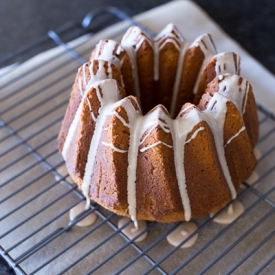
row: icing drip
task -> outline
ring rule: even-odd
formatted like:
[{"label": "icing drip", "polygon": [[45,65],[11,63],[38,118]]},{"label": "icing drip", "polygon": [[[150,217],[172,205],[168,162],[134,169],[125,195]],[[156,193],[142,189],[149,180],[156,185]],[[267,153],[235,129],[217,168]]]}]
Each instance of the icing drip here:
[{"label": "icing drip", "polygon": [[122,46],[118,43],[116,41],[110,40],[101,40],[97,46],[96,49],[95,59],[100,59],[104,60],[109,61],[115,65],[120,69],[123,63],[123,60],[121,60],[116,56],[119,56],[124,50]]},{"label": "icing drip", "polygon": [[[214,220],[214,222],[222,224],[230,224],[244,212],[244,207],[241,202],[237,201],[235,201],[229,206],[227,210],[222,211]],[[214,214],[210,214],[211,218]]]},{"label": "icing drip", "polygon": [[116,147],[112,144],[111,143],[101,142],[101,144],[106,145],[104,146],[110,147],[115,151],[121,153],[125,153],[129,151],[125,150],[122,150]]},{"label": "icing drip", "polygon": [[251,185],[259,179],[259,175],[254,171],[252,173],[245,181],[248,185]]},{"label": "icing drip", "polygon": [[242,113],[242,116],[245,112],[248,94],[249,86],[248,80],[242,79],[242,82],[239,84],[240,77],[237,75],[224,74],[226,75],[220,75],[219,78],[220,82],[219,84],[219,88],[218,92],[229,98],[235,105],[238,109],[241,115]]},{"label": "icing drip", "polygon": [[133,76],[135,83],[135,89],[137,97],[140,99],[140,94],[138,72],[136,57],[136,54],[140,48],[140,47],[144,41],[147,41],[152,47],[152,43],[149,37],[147,37],[139,27],[135,26],[129,28],[123,37],[121,41],[121,44],[126,51],[130,59],[132,64]]},{"label": "icing drip", "polygon": [[161,141],[159,141],[149,146],[145,147],[144,146],[141,150],[140,148],[140,152],[144,152],[151,148],[156,146],[160,144],[162,144],[170,148],[172,148],[174,147]]},{"label": "icing drip", "polygon": [[[122,231],[129,239],[133,239],[134,238],[144,230],[147,228],[147,222],[145,221],[139,221],[138,220],[137,225],[135,225],[132,223],[129,224],[129,225],[122,229]],[[123,218],[121,218],[118,223],[118,228],[120,228],[124,226],[130,219],[125,217]],[[139,242],[144,240],[147,236],[148,232],[147,230],[146,232],[136,239],[135,242]]]},{"label": "icing drip", "polygon": [[230,138],[224,146],[225,147],[235,138],[243,131],[246,129],[244,125],[235,135]]},{"label": "icing drip", "polygon": [[96,119],[93,112],[90,101],[87,96],[86,99],[86,100],[88,104],[89,110],[91,114],[92,119],[96,122]]},{"label": "icing drip", "polygon": [[191,138],[186,141],[185,144],[190,142],[191,140],[195,139],[197,135],[200,131],[205,130],[205,128],[203,127],[198,128],[192,135]]},{"label": "icing drip", "polygon": [[[185,221],[189,221],[191,217],[191,207],[189,197],[187,192],[185,172],[184,163],[184,149],[186,141],[188,135],[198,123],[202,120],[199,111],[195,108],[186,114],[180,117],[180,116],[175,120],[173,122],[174,133],[172,134],[174,147],[174,160],[177,179],[181,198],[184,209]],[[195,105],[190,105],[190,107]]]},{"label": "icing drip", "polygon": [[[98,64],[98,69],[95,75],[93,69],[95,63],[93,60],[90,64],[86,63],[79,68],[78,73],[82,73],[82,77],[79,77],[78,82],[79,89],[82,96],[85,91],[90,88],[91,84],[98,81],[106,79],[112,79],[112,70],[111,65],[110,63],[106,64],[108,65],[106,74],[104,67],[105,61],[101,60],[97,60]],[[90,79],[88,83],[87,82],[87,77],[86,73],[87,67],[90,75]],[[90,65],[88,67],[87,64],[89,64]],[[84,85],[84,90],[83,88]]]},{"label": "icing drip", "polygon": [[203,69],[205,66],[210,60],[216,52],[215,46],[214,45],[209,34],[207,33],[200,36],[191,44],[189,48],[196,47],[200,47],[200,48],[204,54],[204,60],[201,67],[200,71],[197,77],[195,85],[193,91],[194,94],[196,94],[198,89],[200,79]]},{"label": "icing drip", "polygon": [[[167,133],[171,133],[170,132],[169,126],[165,123],[159,120],[159,118],[156,118],[154,119],[145,125],[144,124],[144,129],[149,129],[147,133],[141,142],[139,143],[140,145],[144,143],[144,142],[151,133],[155,128],[156,127],[159,125],[162,129],[164,131]],[[140,152],[142,150],[141,148]]]},{"label": "icing drip", "polygon": [[182,110],[180,112],[178,116],[179,117],[186,111],[191,108],[194,108],[194,105],[190,104]]},{"label": "icing drip", "polygon": [[[121,121],[123,125],[129,128],[130,134],[130,138],[129,147],[128,151],[117,148],[112,144],[104,142],[101,142],[103,145],[111,147],[115,151],[120,153],[124,153],[128,152],[128,162],[127,175],[128,173],[127,185],[128,195],[127,193],[128,207],[129,213],[136,226],[137,225],[136,214],[136,187],[135,189],[137,160],[139,143],[139,125],[142,120],[142,117],[140,111],[135,109],[130,99],[129,98],[125,98],[117,102],[112,101],[114,100],[106,99],[106,106],[103,106],[103,109],[99,117],[94,134],[91,142],[89,154],[84,177],[83,182],[83,193],[88,196],[89,192],[90,182],[93,172],[93,168],[97,150],[100,139],[101,132],[107,117],[108,116],[113,114]],[[128,117],[129,123],[126,122],[124,118],[119,115],[114,109],[120,105],[126,112]],[[137,100],[133,97],[130,98],[138,105]],[[100,103],[104,104],[105,100]],[[107,89],[106,92],[111,93]]]},{"label": "icing drip", "polygon": [[[182,222],[180,226],[175,229],[171,234],[167,236],[167,240],[171,245],[176,246],[177,246],[190,236],[193,233],[198,229],[197,225],[193,222]],[[198,237],[198,234],[195,234],[194,236],[181,246],[181,248],[187,248],[193,246],[196,241]]]},{"label": "icing drip", "polygon": [[159,78],[159,53],[164,46],[168,43],[172,43],[179,52],[180,52],[182,42],[183,44],[183,39],[181,34],[174,25],[175,24],[169,23],[154,39],[154,79],[156,82]]},{"label": "icing drip", "polygon": [[132,127],[132,132],[130,135],[130,143],[128,155],[128,162],[127,175],[128,173],[127,185],[128,195],[127,193],[128,203],[128,207],[129,213],[135,225],[135,227],[137,227],[136,212],[136,177],[137,161],[139,144],[140,136],[139,132],[141,127],[143,118],[142,117],[138,117],[136,121],[135,127]]},{"label": "icing drip", "polygon": [[140,137],[139,135],[139,131],[142,123],[143,117],[141,116],[141,112],[136,110],[130,101],[127,102],[131,103],[128,106],[122,105],[127,113],[129,124],[130,138],[128,154],[128,161],[127,176],[128,174],[127,182],[127,186],[128,194],[127,192],[128,208],[129,214],[134,223],[136,227],[138,226],[136,216],[136,176],[137,162],[139,142]]},{"label": "icing drip", "polygon": [[[79,203],[79,204],[74,207],[70,209],[69,216],[71,221],[73,220],[79,215],[83,212],[85,211],[85,202],[83,201]],[[97,218],[97,217],[96,213],[93,212],[78,222],[76,225],[82,227],[88,226],[94,224]]]},{"label": "icing drip", "polygon": [[229,188],[231,192],[232,199],[236,199],[236,191],[232,181],[231,177],[226,160],[225,156],[224,145],[223,147],[224,137],[223,132],[227,109],[226,104],[229,100],[229,99],[223,96],[217,92],[213,96],[209,102],[206,110],[202,111],[207,117],[210,123],[208,123],[211,128],[213,134],[220,163]]},{"label": "icing drip", "polygon": [[123,118],[124,117],[122,117],[115,111],[114,111],[108,115],[114,115],[121,121],[124,126],[129,128],[130,126],[130,124],[126,122]]},{"label": "icing drip", "polygon": [[244,115],[246,108],[247,101],[249,88],[249,84],[247,80],[246,83],[246,87],[245,94],[245,98],[242,114]]},{"label": "icing drip", "polygon": [[[128,123],[131,125],[130,130],[130,142],[128,154],[128,167],[127,171],[128,177],[127,185],[128,195],[128,206],[129,214],[137,227],[136,212],[136,183],[135,185],[136,180],[137,160],[138,157],[140,140],[146,130],[154,125],[156,126],[159,125],[165,132],[170,131],[165,123],[164,123],[158,119],[163,117],[160,112],[160,108],[156,108],[155,110],[149,113],[145,116],[141,116],[139,112],[137,117],[137,114],[128,120],[133,121],[133,123]],[[129,118],[128,111],[127,113]]]},{"label": "icing drip", "polygon": [[257,148],[253,148],[255,149],[253,151],[256,158],[258,161],[260,159],[262,155],[261,151]]},{"label": "icing drip", "polygon": [[232,52],[227,52],[225,53],[221,53],[215,56],[216,60],[215,69],[216,76],[222,75],[227,73],[234,74],[238,74],[239,68],[239,57],[240,56],[236,55],[237,59],[237,66],[235,66],[234,56]]},{"label": "icing drip", "polygon": [[74,118],[71,124],[65,141],[63,146],[62,155],[64,160],[66,161],[67,155],[67,153],[70,147],[73,137],[75,133],[80,120],[80,117],[82,108],[84,101],[84,99],[88,91],[89,90],[87,90],[84,97],[82,97],[82,99],[74,117]]}]

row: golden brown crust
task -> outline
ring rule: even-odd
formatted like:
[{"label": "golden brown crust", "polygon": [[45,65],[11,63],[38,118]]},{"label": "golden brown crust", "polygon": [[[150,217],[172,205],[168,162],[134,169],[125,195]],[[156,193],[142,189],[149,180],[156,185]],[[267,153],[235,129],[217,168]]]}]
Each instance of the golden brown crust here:
[{"label": "golden brown crust", "polygon": [[250,143],[246,130],[240,132],[238,136],[231,140],[229,144],[227,144],[228,140],[232,138],[236,134],[237,134],[244,125],[243,120],[238,110],[235,105],[231,102],[227,102],[227,113],[225,122],[224,127],[224,139],[225,153],[227,162],[232,180],[236,189],[239,188],[242,183],[251,173],[254,169],[257,163],[256,159],[253,152],[253,148]]},{"label": "golden brown crust", "polygon": [[154,64],[154,54],[152,46],[151,46],[147,40],[144,40],[140,47],[136,53],[136,59],[138,71],[139,83],[139,87],[141,100],[141,104],[144,115],[145,114],[151,109],[153,108],[154,104],[153,100],[154,100]]},{"label": "golden brown crust", "polygon": [[183,67],[181,77],[178,94],[177,101],[175,109],[175,114],[178,114],[181,108],[185,103],[190,102],[192,103],[194,99],[194,95],[193,90],[196,82],[197,76],[203,63],[204,59],[204,54],[202,50],[198,47],[193,47],[189,49],[188,49],[185,55]]},{"label": "golden brown crust", "polygon": [[208,213],[217,212],[229,202],[231,198],[231,194],[223,174],[219,161],[212,132],[211,132],[210,128],[206,122],[202,121],[194,127],[187,137],[187,140],[191,138],[192,134],[201,127],[205,129],[198,132],[196,139],[194,139],[185,145],[184,152],[185,150],[184,159],[184,165],[188,195],[190,200],[192,217],[202,217]]},{"label": "golden brown crust", "polygon": [[245,112],[243,116],[244,123],[246,127],[246,130],[252,146],[252,148],[255,148],[258,140],[259,134],[259,124],[257,112],[256,104],[254,96],[252,89],[252,87],[249,83],[249,87],[247,100],[246,105]]},{"label": "golden brown crust", "polygon": [[156,89],[156,97],[158,104],[164,105],[169,112],[173,90],[173,85],[170,84],[175,83],[175,79],[176,75],[179,56],[179,51],[172,42],[167,42],[159,52],[159,78],[157,82]]},{"label": "golden brown crust", "polygon": [[[92,176],[91,182],[90,195],[91,199],[108,209],[112,209],[115,213],[117,211],[123,215],[127,214],[128,209],[127,196],[127,179],[128,157],[127,152],[123,153],[113,150],[110,146],[106,146],[103,142],[110,144],[121,150],[129,151],[129,141],[130,135],[129,128],[123,125],[120,119],[118,119],[116,115],[111,115],[105,122],[101,136],[101,142],[98,148],[94,168],[94,172]],[[127,121],[129,120],[123,107],[118,107],[114,110]],[[114,128],[113,125],[117,125]]]}]

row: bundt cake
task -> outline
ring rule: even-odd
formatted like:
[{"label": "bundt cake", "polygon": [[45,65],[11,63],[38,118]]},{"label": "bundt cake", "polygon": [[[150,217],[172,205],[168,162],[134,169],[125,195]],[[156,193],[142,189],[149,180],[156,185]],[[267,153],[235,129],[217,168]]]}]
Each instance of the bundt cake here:
[{"label": "bundt cake", "polygon": [[180,33],[172,23],[152,39],[137,27],[130,27],[120,43],[110,40],[101,40],[91,54],[91,60],[82,66],[78,71],[67,109],[58,138],[59,150],[63,156],[69,173],[87,198],[120,215],[131,217],[133,221],[140,220],[152,220],[162,222],[188,221],[193,217],[201,217],[209,213],[217,212],[236,196],[236,190],[252,172],[257,162],[253,152],[258,136],[258,120],[252,88],[248,81],[239,76],[240,68],[240,57],[232,52],[217,54],[210,34],[201,35],[191,44],[185,41]]}]

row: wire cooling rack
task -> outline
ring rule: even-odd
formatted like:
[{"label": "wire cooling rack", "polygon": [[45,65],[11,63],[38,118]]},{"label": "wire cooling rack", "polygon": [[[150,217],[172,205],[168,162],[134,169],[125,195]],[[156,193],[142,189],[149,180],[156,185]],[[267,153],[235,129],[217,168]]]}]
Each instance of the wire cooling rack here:
[{"label": "wire cooling rack", "polygon": [[[166,237],[179,226],[179,223],[163,224],[151,222],[145,230],[149,232],[147,239],[139,243],[129,240],[117,226],[118,217],[95,204],[89,209],[70,222],[68,213],[70,209],[85,199],[75,184],[68,183],[68,175],[60,175],[58,170],[64,163],[56,148],[56,139],[67,104],[71,88],[79,63],[85,62],[89,57],[91,49],[83,51],[80,45],[70,49],[60,37],[66,32],[78,29],[78,37],[92,26],[91,21],[97,15],[108,12],[124,20],[132,20],[115,8],[108,8],[98,10],[85,18],[82,24],[68,24],[58,32],[50,31],[47,37],[16,53],[20,56],[25,51],[30,50],[48,39],[53,39],[56,44],[65,48],[59,54],[30,68],[11,82],[6,83],[0,87],[0,201],[0,253],[12,268],[19,274],[107,274],[111,273],[118,274],[230,274],[274,274],[275,266],[275,214],[275,184],[274,180],[275,170],[275,116],[258,105],[260,125],[260,138],[257,146],[261,153],[256,172],[259,177],[252,185],[244,183],[238,194],[237,200],[241,201],[245,208],[245,212],[229,225],[221,225],[214,222],[215,216],[195,220],[198,226],[199,238],[193,247],[186,249],[175,247],[168,244]],[[75,225],[93,211],[98,215],[97,223],[89,227],[79,227]]]}]

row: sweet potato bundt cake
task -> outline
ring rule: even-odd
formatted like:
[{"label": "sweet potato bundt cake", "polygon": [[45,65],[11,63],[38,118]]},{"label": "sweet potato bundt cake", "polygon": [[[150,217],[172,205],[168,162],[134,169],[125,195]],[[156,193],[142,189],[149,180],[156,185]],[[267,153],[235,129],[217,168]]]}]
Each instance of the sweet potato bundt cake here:
[{"label": "sweet potato bundt cake", "polygon": [[230,52],[217,54],[210,34],[201,35],[191,44],[186,42],[173,24],[170,24],[152,40],[139,27],[130,27],[123,38],[121,44],[111,40],[101,40],[93,51],[89,62],[80,67],[74,84],[69,103],[58,138],[59,149],[63,156],[69,173],[87,198],[120,215],[131,217],[133,221],[140,220],[153,220],[161,222],[174,222],[202,216],[219,210],[236,197],[236,190],[246,178],[250,176],[257,162],[253,152],[258,136],[258,121],[255,102],[251,85],[239,75],[240,58],[237,54]]}]

